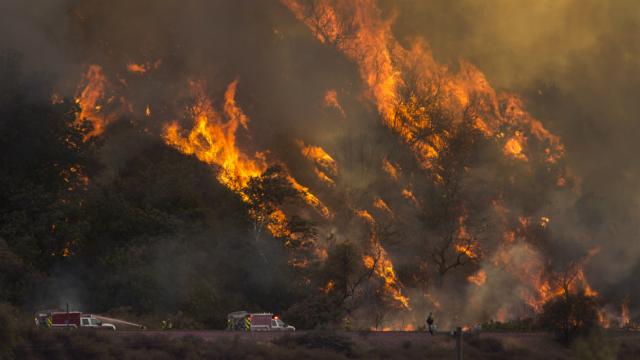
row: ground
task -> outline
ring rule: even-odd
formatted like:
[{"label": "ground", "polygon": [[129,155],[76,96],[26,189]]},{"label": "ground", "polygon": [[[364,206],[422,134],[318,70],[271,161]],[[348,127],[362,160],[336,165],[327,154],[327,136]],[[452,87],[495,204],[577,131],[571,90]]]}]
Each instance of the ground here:
[{"label": "ground", "polygon": [[[271,332],[253,333],[218,331],[145,330],[129,331],[105,331],[85,329],[72,330],[24,328],[9,338],[12,344],[0,348],[0,359],[99,359],[145,359],[327,359],[455,359],[455,339],[443,332],[432,336],[424,332],[381,332],[359,331],[348,332],[300,331],[293,333],[281,333]],[[501,359],[588,360],[633,359],[640,358],[640,332],[615,332],[609,331],[598,333],[587,338],[577,340],[569,346],[563,346],[548,333],[484,333],[474,336],[467,334],[463,346],[463,359]]]},{"label": "ground", "polygon": [[[447,334],[443,333],[431,336],[423,332],[402,332],[398,331],[384,332],[334,332],[333,334],[352,340],[354,351],[346,357],[365,358],[397,358],[410,359],[417,358],[440,359],[452,359],[455,355],[455,339]],[[585,349],[564,346],[554,340],[552,334],[542,333],[525,333],[485,332],[477,336],[467,335],[463,347],[464,359],[582,359]],[[220,331],[130,331],[117,332],[116,336],[144,336],[170,338],[196,337],[211,342],[225,342],[261,344],[271,347],[273,343],[286,344],[278,339],[314,336],[321,333],[300,331],[289,334],[273,332],[260,332],[248,333]],[[614,344],[617,351],[624,349],[632,352],[640,347],[640,333],[628,332],[608,332],[605,336],[609,345]],[[609,359],[605,356],[599,356],[597,352],[587,348],[587,352],[594,355],[593,359]],[[620,353],[616,358],[628,358]],[[601,343],[595,345],[601,347]]]}]

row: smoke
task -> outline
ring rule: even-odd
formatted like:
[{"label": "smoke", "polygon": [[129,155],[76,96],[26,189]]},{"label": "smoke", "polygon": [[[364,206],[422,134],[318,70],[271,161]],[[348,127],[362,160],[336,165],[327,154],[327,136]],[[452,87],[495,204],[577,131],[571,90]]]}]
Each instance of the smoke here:
[{"label": "smoke", "polygon": [[[561,137],[566,146],[569,169],[580,179],[579,194],[573,199],[558,197],[552,200],[555,214],[551,216],[550,227],[557,242],[564,244],[571,239],[581,238],[583,247],[595,247],[600,250],[587,264],[589,276],[596,288],[608,289],[613,297],[620,297],[638,270],[640,247],[636,240],[638,232],[638,180],[640,167],[633,157],[639,150],[636,138],[639,132],[637,116],[640,110],[636,94],[640,81],[640,47],[636,37],[640,24],[640,16],[634,1],[527,1],[523,2],[497,1],[490,2],[460,1],[454,2],[433,0],[421,2],[405,1],[384,1],[384,8],[399,15],[393,30],[401,40],[423,35],[428,40],[436,58],[455,67],[458,59],[467,59],[480,68],[495,87],[524,95],[527,109],[544,121],[545,125]],[[640,294],[634,292],[632,302],[640,301]]]},{"label": "smoke", "polygon": [[[230,1],[57,1],[39,1],[39,6],[17,3],[0,5],[0,49],[13,49],[24,55],[27,69],[53,73],[57,92],[73,97],[84,66],[98,62],[118,92],[125,94],[133,115],[124,118],[132,122],[147,121],[144,127],[159,137],[166,122],[177,121],[190,128],[183,109],[190,99],[189,82],[203,80],[217,108],[221,108],[224,90],[237,78],[237,102],[250,119],[250,130],[238,137],[239,146],[248,153],[265,150],[268,158],[284,162],[294,177],[314,191],[332,209],[338,209],[333,222],[321,224],[323,235],[333,234],[342,239],[367,237],[368,228],[354,228],[352,208],[369,208],[379,220],[392,217],[385,210],[371,208],[372,201],[379,196],[393,208],[394,219],[402,219],[393,234],[383,240],[397,267],[415,265],[414,254],[423,250],[418,241],[427,231],[421,227],[421,205],[411,201],[408,193],[425,200],[434,194],[415,173],[420,171],[410,150],[401,146],[380,121],[355,64],[338,51],[317,42],[307,28],[279,3],[265,2],[241,3]],[[385,17],[396,17],[391,30],[406,48],[418,37],[425,38],[436,59],[456,70],[462,58],[482,70],[493,87],[523,96],[526,108],[565,143],[567,168],[575,183],[573,192],[549,190],[549,180],[522,167],[508,170],[499,154],[487,151],[477,155],[485,166],[474,169],[464,183],[478,208],[476,220],[500,218],[498,211],[481,207],[491,187],[511,187],[504,202],[512,209],[528,213],[535,223],[548,216],[547,232],[537,235],[546,246],[535,251],[517,246],[506,255],[524,263],[529,257],[553,259],[559,268],[576,259],[584,259],[590,284],[614,301],[628,294],[630,282],[640,274],[640,247],[637,243],[640,167],[633,157],[640,149],[636,139],[640,109],[635,92],[640,84],[640,44],[635,40],[640,20],[634,1],[492,1],[383,1],[379,1]],[[519,314],[518,303],[511,303],[505,290],[523,282],[496,269],[494,257],[472,269],[452,275],[468,289],[459,305],[467,304],[466,319],[479,320],[502,311]],[[114,128],[99,152],[104,169],[96,181],[111,182],[132,157],[150,148],[152,141]],[[333,188],[328,188],[314,176],[314,167],[295,144],[298,139],[309,145],[320,145],[340,164]],[[158,262],[156,272],[164,288],[187,280],[193,258],[186,256],[169,265]],[[502,228],[486,230],[487,248],[495,251]],[[465,277],[480,270],[486,271],[487,283],[479,289]],[[130,63],[159,65],[141,76],[126,70]],[[380,166],[386,160],[398,168],[400,181],[393,182]],[[461,295],[450,281],[433,296]],[[327,91],[334,91],[339,107],[325,105]],[[270,282],[271,276],[259,271],[250,275],[257,282]],[[160,248],[162,260],[173,250],[170,240]],[[153,112],[149,120],[140,120],[146,106]],[[171,296],[182,300],[186,295],[178,287]],[[417,311],[425,311],[434,304],[426,299]],[[632,306],[640,301],[640,292],[630,294]],[[411,287],[411,299],[424,295]],[[309,209],[305,215],[318,218]]]}]

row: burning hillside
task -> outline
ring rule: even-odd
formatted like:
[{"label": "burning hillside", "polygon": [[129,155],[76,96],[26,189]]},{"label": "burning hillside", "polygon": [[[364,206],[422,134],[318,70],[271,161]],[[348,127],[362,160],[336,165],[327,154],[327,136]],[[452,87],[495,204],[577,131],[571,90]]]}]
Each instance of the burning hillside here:
[{"label": "burning hillside", "polygon": [[[207,170],[232,197],[246,222],[234,236],[249,239],[236,246],[257,255],[261,268],[289,276],[296,285],[295,300],[284,307],[294,313],[323,306],[333,309],[322,321],[338,324],[348,320],[363,328],[396,329],[423,323],[425,314],[433,311],[443,326],[530,317],[540,313],[545,303],[565,295],[580,293],[621,309],[600,314],[603,325],[617,319],[629,325],[635,298],[613,291],[591,277],[590,264],[599,264],[602,246],[587,230],[573,230],[583,197],[583,180],[567,154],[570,150],[544,119],[527,111],[527,102],[514,93],[496,90],[480,68],[469,61],[439,62],[426,37],[398,35],[399,9],[373,0],[284,0],[255,9],[271,14],[268,21],[235,31],[251,18],[242,6],[194,4],[193,8],[164,4],[151,11],[161,19],[216,10],[238,17],[239,24],[223,22],[212,26],[204,14],[185,29],[161,30],[144,10],[119,4],[109,11],[95,1],[72,5],[70,22],[80,41],[75,75],[55,83],[51,107],[74,103],[73,120],[68,126],[81,135],[81,141],[66,140],[68,145],[83,154],[93,151],[99,165],[73,164],[59,172],[72,187],[81,209],[107,186],[128,189],[119,179],[140,170],[125,172],[127,163],[152,142],[177,156],[174,161],[195,162]],[[226,209],[213,203],[205,210],[183,210],[185,204],[199,203],[196,195],[161,205],[169,213],[179,207],[180,239],[189,239],[197,227],[202,234],[225,225],[211,216]],[[112,18],[97,23],[100,14],[121,14],[140,14],[140,24],[151,24],[132,40],[127,32],[101,33]],[[78,212],[62,221],[81,225],[63,234],[63,248],[52,252],[69,259],[83,252],[80,236],[85,225]],[[217,280],[202,284],[188,280],[193,289],[175,297],[186,298],[207,292],[213,300],[231,289]],[[116,245],[120,254],[139,251],[148,234],[136,234],[134,242]],[[193,40],[191,34],[212,33],[211,45]],[[136,226],[116,223],[123,233]],[[183,225],[199,217],[196,226]],[[268,290],[255,291],[265,297]]]}]

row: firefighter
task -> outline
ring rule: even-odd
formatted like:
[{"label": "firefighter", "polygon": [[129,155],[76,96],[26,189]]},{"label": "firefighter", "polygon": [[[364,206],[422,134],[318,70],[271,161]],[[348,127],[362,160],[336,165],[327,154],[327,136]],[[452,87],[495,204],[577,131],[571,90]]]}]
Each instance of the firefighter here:
[{"label": "firefighter", "polygon": [[430,334],[433,335],[434,335],[434,319],[432,313],[430,312],[426,320],[427,328]]}]

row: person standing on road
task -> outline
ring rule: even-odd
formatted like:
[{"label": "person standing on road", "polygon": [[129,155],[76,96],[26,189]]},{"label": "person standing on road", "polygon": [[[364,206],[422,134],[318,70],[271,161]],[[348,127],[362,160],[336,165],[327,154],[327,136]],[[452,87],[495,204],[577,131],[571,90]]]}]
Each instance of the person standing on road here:
[{"label": "person standing on road", "polygon": [[426,320],[427,328],[430,334],[433,335],[434,335],[434,321],[432,313],[430,312]]}]

